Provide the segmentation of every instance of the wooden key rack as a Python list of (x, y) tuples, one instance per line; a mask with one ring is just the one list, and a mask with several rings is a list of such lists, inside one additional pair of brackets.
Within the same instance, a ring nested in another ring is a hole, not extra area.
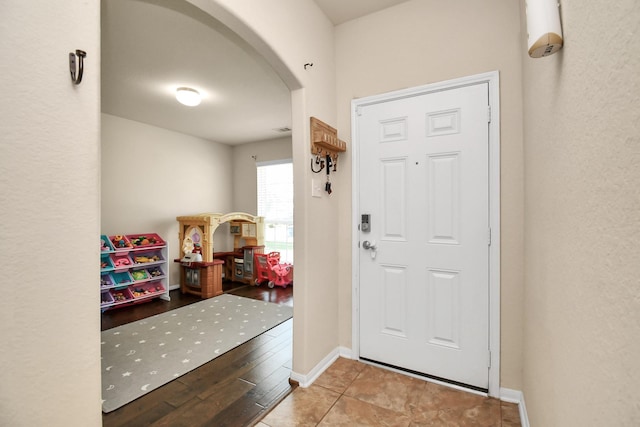
[(314, 117), (310, 117), (311, 147), (311, 153), (316, 156), (324, 157), (330, 155), (335, 165), (337, 164), (338, 152), (346, 152), (346, 143), (337, 137), (337, 130), (320, 120)]

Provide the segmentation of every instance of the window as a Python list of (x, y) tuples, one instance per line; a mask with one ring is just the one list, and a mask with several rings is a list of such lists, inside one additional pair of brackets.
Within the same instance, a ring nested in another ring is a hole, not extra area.
[(281, 262), (293, 263), (293, 170), (291, 160), (282, 162), (265, 162), (257, 164), (257, 175), (258, 215), (265, 217), (265, 253), (274, 252), (280, 252), (280, 258)]

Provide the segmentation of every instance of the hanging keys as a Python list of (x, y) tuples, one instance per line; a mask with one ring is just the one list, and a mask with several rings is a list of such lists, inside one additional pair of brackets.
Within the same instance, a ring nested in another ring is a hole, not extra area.
[(325, 158), (326, 164), (327, 170), (326, 168), (327, 181), (325, 185), (325, 191), (330, 195), (332, 192), (330, 178), (330, 174), (331, 166), (333, 165), (332, 160), (329, 154), (327, 154)]

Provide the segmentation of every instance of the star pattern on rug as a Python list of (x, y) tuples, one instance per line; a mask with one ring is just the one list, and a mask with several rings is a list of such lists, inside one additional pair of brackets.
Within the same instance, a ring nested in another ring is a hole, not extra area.
[(177, 378), (292, 317), (292, 307), (225, 294), (218, 297), (202, 301), (165, 313), (103, 332), (101, 341), (102, 356), (103, 412), (109, 412)]

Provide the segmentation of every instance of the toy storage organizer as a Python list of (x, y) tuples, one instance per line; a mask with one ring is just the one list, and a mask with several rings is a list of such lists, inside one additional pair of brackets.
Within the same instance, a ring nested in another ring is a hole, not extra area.
[(168, 248), (166, 243), (158, 234), (152, 233), (142, 234), (101, 236), (101, 311), (149, 301), (158, 297), (170, 301), (168, 282)]

